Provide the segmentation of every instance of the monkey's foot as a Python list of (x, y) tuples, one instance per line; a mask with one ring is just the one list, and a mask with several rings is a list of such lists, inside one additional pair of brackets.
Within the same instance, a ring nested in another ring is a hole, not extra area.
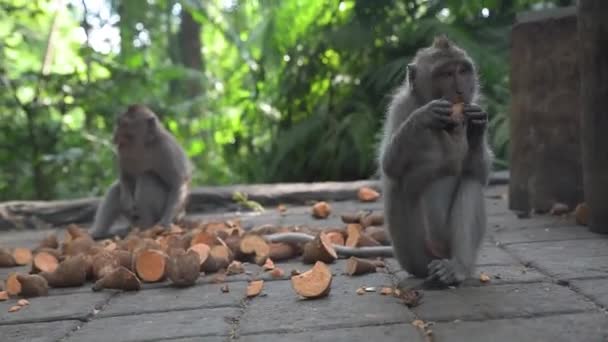
[(462, 266), (457, 262), (453, 260), (443, 259), (437, 259), (430, 262), (428, 266), (429, 273), (429, 277), (426, 279), (435, 279), (448, 286), (452, 285), (453, 286), (458, 285), (464, 281), (466, 277)]
[(109, 238), (112, 236), (109, 233), (109, 232), (101, 230), (91, 229), (90, 231), (89, 229), (89, 234), (93, 240), (97, 240)]

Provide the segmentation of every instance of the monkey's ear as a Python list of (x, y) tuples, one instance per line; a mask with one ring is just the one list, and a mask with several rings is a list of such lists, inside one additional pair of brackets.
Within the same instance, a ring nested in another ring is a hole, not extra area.
[(154, 142), (157, 138), (158, 133), (157, 129), (157, 125), (156, 118), (154, 117), (148, 117), (150, 118), (146, 118), (145, 124), (147, 129), (146, 128), (145, 142), (146, 144), (150, 144)]
[(407, 79), (409, 84), (413, 86), (416, 76), (416, 65), (413, 63), (411, 63), (407, 65)]

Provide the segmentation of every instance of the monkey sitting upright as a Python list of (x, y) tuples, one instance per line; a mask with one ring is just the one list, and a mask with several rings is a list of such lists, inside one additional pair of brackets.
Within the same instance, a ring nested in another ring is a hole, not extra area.
[(96, 239), (106, 237), (109, 230), (119, 216), (123, 215), (131, 225), (144, 229), (157, 225), (168, 227), (176, 219), (184, 214), (185, 206), (189, 193), (189, 185), (191, 177), (191, 165), (183, 149), (173, 136), (164, 128), (154, 112), (142, 105), (131, 105), (126, 111), (118, 116), (113, 135), (113, 142), (117, 147), (119, 179), (110, 186), (97, 210), (90, 234)]
[[(394, 254), (403, 268), (411, 274), (444, 285), (457, 285), (472, 274), (486, 226), (486, 216), (483, 189), (488, 181), (493, 155), (488, 145), (486, 135), (487, 113), (476, 104), (479, 90), (475, 65), (467, 53), (445, 37), (441, 36), (436, 38), (431, 46), (418, 51), (412, 63), (408, 65), (407, 79), (396, 91), (388, 108), (383, 137), (379, 150), (379, 162), (385, 209), (385, 222), (392, 241)], [(463, 121), (451, 115), (453, 104), (463, 102)]]

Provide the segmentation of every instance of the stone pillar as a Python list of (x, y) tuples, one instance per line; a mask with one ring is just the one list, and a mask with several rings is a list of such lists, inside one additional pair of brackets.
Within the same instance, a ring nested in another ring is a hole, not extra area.
[(580, 120), (577, 23), (575, 7), (563, 8), (525, 13), (519, 16), (511, 34), (511, 72), (510, 77), (511, 97), (510, 120), (510, 164), (509, 209), (528, 213), (532, 210), (539, 212), (544, 212), (550, 209), (554, 203), (559, 202), (574, 207), (583, 200), (581, 149), (579, 139)]
[(594, 232), (608, 234), (608, 0), (580, 0), (578, 12), (578, 29), (580, 46), (577, 50), (580, 62), (581, 90), (582, 131), (581, 135), (585, 200), (589, 208), (589, 229)]

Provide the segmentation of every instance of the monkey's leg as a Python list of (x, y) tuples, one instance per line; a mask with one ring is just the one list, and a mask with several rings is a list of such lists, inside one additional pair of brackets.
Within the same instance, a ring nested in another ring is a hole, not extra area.
[(415, 277), (423, 278), (427, 276), (427, 265), (432, 260), (426, 252), (425, 248), (426, 230), (426, 219), (423, 214), (425, 205), (419, 198), (412, 197), (408, 190), (408, 187), (398, 182), (394, 182), (387, 179), (383, 179), (384, 197), (384, 202), (385, 224), (391, 239), (394, 255), (402, 268)]
[[(395, 228), (391, 232), (400, 243), (400, 248), (396, 249), (395, 254), (407, 271), (417, 277), (424, 278), (428, 276), (429, 272), (428, 265), (432, 260), (449, 256), (449, 246), (450, 237), (448, 224), (451, 202), (458, 185), (459, 178), (454, 176), (440, 178), (431, 183), (423, 192), (417, 201), (418, 205), (410, 210), (404, 210), (403, 206), (398, 207), (392, 215), (395, 222), (400, 222), (397, 218), (404, 218), (400, 227), (390, 226)], [(407, 219), (403, 216), (409, 213)], [(406, 187), (403, 191), (408, 191)]]
[(429, 265), (430, 278), (436, 278), (446, 285), (457, 285), (470, 276), (474, 268), (479, 248), (485, 232), (487, 220), (483, 195), (483, 186), (479, 181), (463, 178), (459, 184), (451, 205), (448, 225), (450, 236), (450, 259), (439, 259), (432, 261)]
[(120, 183), (117, 181), (112, 184), (107, 191), (97, 209), (93, 224), (90, 229), (90, 234), (94, 239), (105, 238), (113, 223), (114, 223), (121, 213), (121, 208), (122, 204)]
[(134, 197), (137, 216), (132, 224), (142, 229), (148, 229), (159, 223), (165, 207), (167, 192), (166, 187), (158, 177), (151, 173), (145, 173), (137, 177)]
[(165, 226), (169, 226), (173, 221), (181, 213), (179, 213), (186, 199), (188, 191), (188, 187), (186, 183), (171, 186), (168, 191), (166, 197), (166, 202), (159, 224)]

